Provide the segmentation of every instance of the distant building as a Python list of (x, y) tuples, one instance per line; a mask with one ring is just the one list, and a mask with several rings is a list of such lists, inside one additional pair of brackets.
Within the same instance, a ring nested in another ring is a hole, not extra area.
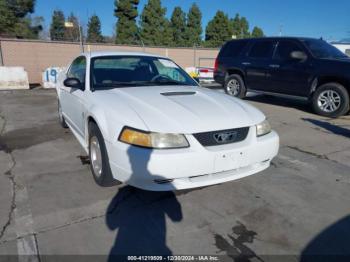
[(350, 56), (350, 42), (331, 42), (331, 44), (349, 56)]

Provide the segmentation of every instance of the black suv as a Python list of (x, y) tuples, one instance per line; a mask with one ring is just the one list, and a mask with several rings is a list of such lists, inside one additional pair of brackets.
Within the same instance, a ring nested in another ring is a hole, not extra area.
[(247, 91), (252, 91), (275, 95), (282, 95), (307, 99), (311, 102), (316, 113), (330, 117), (337, 117), (346, 114), (349, 110), (350, 76), (350, 58), (334, 47), (321, 39), (303, 38), (263, 38), (236, 40), (229, 41), (222, 48), (215, 62), (214, 80), (223, 85), (227, 93), (233, 96), (243, 98)]

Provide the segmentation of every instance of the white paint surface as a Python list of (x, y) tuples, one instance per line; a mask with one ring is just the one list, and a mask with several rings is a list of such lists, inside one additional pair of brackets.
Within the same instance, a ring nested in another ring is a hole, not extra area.
[(29, 89), (29, 85), (28, 76), (27, 72), (25, 71), (23, 67), (0, 67), (0, 90), (22, 89)]
[(65, 68), (63, 67), (48, 67), (42, 74), (42, 83), (44, 88), (55, 88), (59, 78), (59, 74), (60, 74), (65, 71)]
[(350, 44), (333, 44), (333, 46), (334, 46), (344, 53), (348, 54), (349, 56), (350, 48)]

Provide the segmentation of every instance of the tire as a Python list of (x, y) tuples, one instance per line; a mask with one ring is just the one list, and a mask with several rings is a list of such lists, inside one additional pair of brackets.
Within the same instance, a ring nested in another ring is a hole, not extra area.
[[(110, 167), (109, 160), (105, 144), (104, 139), (101, 132), (98, 127), (95, 123), (91, 122), (89, 125), (89, 150), (90, 168), (94, 179), (97, 184), (102, 187), (108, 187), (113, 186), (120, 183), (114, 179)], [(100, 172), (96, 171), (100, 168)]]
[(58, 110), (59, 122), (61, 126), (61, 127), (66, 128), (68, 128), (68, 126), (65, 120), (63, 115), (62, 114), (62, 110), (59, 100), (58, 103)]
[(236, 97), (240, 98), (244, 98), (246, 95), (246, 89), (245, 84), (241, 76), (237, 74), (233, 74), (228, 77), (225, 82), (224, 87), (226, 94)]
[(313, 95), (312, 100), (312, 104), (314, 112), (320, 115), (334, 118), (342, 116), (346, 114), (349, 110), (349, 94), (345, 87), (337, 83), (327, 83), (322, 85), (317, 89)]

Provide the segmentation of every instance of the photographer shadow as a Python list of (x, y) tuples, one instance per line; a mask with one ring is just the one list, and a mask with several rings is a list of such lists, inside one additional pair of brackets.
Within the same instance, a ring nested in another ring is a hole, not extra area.
[[(166, 243), (167, 230), (166, 227), (166, 216), (173, 222), (180, 222), (182, 219), (182, 211), (181, 206), (173, 191), (163, 192), (154, 192), (142, 190), (131, 186), (123, 186), (117, 193), (108, 206), (106, 214), (106, 224), (109, 229), (113, 231), (117, 231), (117, 235), (109, 256), (109, 261), (124, 261), (128, 255), (136, 256), (139, 255), (171, 255), (172, 252)], [(147, 170), (147, 166), (153, 150), (148, 150), (130, 147), (128, 153), (131, 169), (132, 167), (132, 175), (129, 180), (132, 180), (137, 174), (143, 170)]]

